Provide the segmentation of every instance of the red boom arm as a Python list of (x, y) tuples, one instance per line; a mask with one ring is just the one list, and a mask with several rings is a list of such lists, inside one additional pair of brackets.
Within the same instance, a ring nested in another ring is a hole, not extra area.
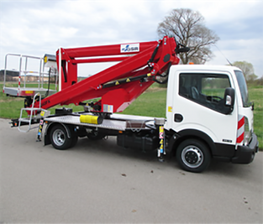
[[(149, 87), (160, 75), (168, 70), (170, 65), (179, 63), (179, 59), (176, 55), (175, 50), (177, 45), (174, 38), (164, 37), (162, 40), (149, 42), (90, 47), (65, 49), (61, 48), (56, 53), (60, 82), (60, 91), (48, 97), (44, 98), (41, 102), (41, 108), (47, 109), (56, 105), (67, 105), (71, 103), (78, 105), (83, 101), (101, 97), (100, 101), (96, 103), (95, 111), (102, 112), (119, 112), (123, 110), (135, 99)], [(119, 63), (77, 83), (77, 64), (82, 63), (107, 62), (113, 61), (120, 61)], [(35, 107), (40, 106), (36, 102)]]

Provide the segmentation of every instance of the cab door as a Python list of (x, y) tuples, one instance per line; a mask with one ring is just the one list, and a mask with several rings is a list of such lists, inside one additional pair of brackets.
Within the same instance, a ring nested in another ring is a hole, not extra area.
[(225, 98), (224, 100), (225, 89), (228, 87), (233, 87), (230, 74), (227, 72), (221, 72), (219, 73), (203, 71), (204, 72), (180, 72), (177, 76), (177, 84), (174, 89), (172, 111), (173, 116), (172, 129), (177, 132), (180, 132), (184, 130), (194, 130), (205, 133), (207, 135), (212, 139), (214, 143), (227, 144), (235, 144), (236, 139), (237, 115), (237, 108), (234, 104), (234, 108), (231, 114), (225, 114), (224, 112)]

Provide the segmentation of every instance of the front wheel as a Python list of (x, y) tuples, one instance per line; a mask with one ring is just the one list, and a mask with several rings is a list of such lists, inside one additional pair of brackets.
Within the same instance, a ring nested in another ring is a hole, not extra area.
[(193, 172), (201, 172), (205, 170), (210, 164), (211, 159), (211, 155), (207, 147), (203, 142), (196, 139), (188, 139), (184, 141), (178, 146), (176, 153), (176, 158), (180, 166), (185, 170)]

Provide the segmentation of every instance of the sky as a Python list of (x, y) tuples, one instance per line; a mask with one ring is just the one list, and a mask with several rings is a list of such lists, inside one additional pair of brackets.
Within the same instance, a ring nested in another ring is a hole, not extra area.
[[(32, 55), (41, 57), (45, 54), (55, 54), (56, 50), (61, 47), (65, 48), (139, 42), (158, 40), (157, 28), (159, 23), (174, 9), (181, 8), (189, 8), (200, 13), (205, 18), (205, 26), (215, 32), (220, 38), (216, 45), (211, 47), (214, 57), (207, 64), (223, 65), (227, 63), (226, 57), (230, 62), (241, 61), (252, 63), (255, 73), (259, 77), (263, 77), (263, 61), (262, 57), (263, 47), (263, 0), (121, 0), (17, 0), (0, 0), (0, 69), (3, 69), (5, 65), (5, 55), (9, 53)], [(94, 67), (86, 68), (81, 70), (81, 76), (89, 75), (95, 73), (98, 65)]]

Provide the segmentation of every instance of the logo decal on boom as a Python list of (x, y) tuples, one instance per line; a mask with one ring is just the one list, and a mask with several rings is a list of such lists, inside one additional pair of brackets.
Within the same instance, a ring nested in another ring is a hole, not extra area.
[(121, 49), (120, 47), (121, 53), (134, 52), (139, 52), (140, 48), (140, 46), (138, 42), (137, 44), (133, 44), (121, 45)]

